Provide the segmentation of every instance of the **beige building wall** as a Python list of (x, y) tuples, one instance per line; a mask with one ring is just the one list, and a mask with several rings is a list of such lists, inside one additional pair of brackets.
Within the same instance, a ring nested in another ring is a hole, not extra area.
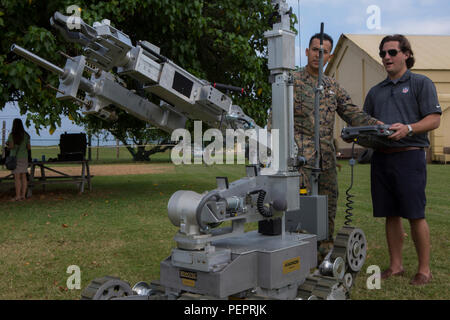
[(430, 135), (431, 152), (432, 160), (444, 163), (450, 162), (450, 94), (439, 94), (438, 98), (443, 112), (441, 118), (441, 124), (439, 128), (431, 132)]
[[(383, 67), (375, 62), (370, 56), (349, 40), (345, 39), (335, 50), (334, 64), (329, 66), (326, 71), (326, 74), (335, 78), (339, 83), (350, 95), (354, 104), (363, 107), (364, 101), (367, 94), (371, 87), (382, 81), (386, 77)], [(340, 137), (341, 130), (348, 125), (337, 115), (336, 120), (334, 136), (335, 136), (337, 149), (343, 152), (348, 152), (351, 148), (351, 144), (344, 142)], [(362, 148), (358, 146), (356, 148)]]
[[(341, 35), (334, 52), (334, 57), (328, 65), (325, 73), (330, 76), (334, 77), (339, 83), (350, 95), (354, 103), (362, 108), (368, 91), (372, 87), (386, 78), (386, 73), (381, 63), (381, 59), (375, 56), (378, 49), (378, 44), (384, 35)], [(440, 128), (430, 133), (431, 153), (430, 159), (436, 161), (450, 161), (450, 61), (443, 65), (438, 69), (435, 61), (430, 61), (430, 69), (427, 69), (427, 62), (423, 62), (417, 64), (420, 69), (412, 69), (413, 72), (423, 74), (430, 78), (436, 86), (438, 96), (443, 112)], [(347, 125), (341, 118), (337, 116), (334, 135), (336, 139), (337, 149), (347, 155), (351, 149), (351, 144), (345, 143), (340, 137), (341, 129)], [(431, 42), (439, 45), (438, 41), (431, 41), (425, 36), (409, 36), (415, 56), (423, 57), (425, 55), (414, 48), (423, 48), (423, 42), (428, 43), (427, 50)], [(450, 45), (450, 37), (438, 38), (447, 40)], [(431, 62), (435, 63), (431, 66)]]

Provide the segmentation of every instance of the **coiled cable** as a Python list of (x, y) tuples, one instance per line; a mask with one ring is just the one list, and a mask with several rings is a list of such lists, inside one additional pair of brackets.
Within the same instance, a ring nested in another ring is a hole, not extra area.
[(351, 180), (349, 188), (346, 191), (346, 200), (347, 198), (346, 208), (345, 212), (346, 212), (344, 225), (348, 226), (352, 223), (352, 219), (353, 215), (352, 210), (354, 209), (352, 206), (354, 202), (352, 199), (355, 196), (352, 194), (350, 194), (350, 190), (351, 190), (353, 186), (354, 174), (354, 167), (355, 163), (354, 154), (354, 148), (356, 140), (355, 140), (352, 145), (351, 159), (349, 160), (349, 164), (351, 168)]
[(266, 191), (262, 190), (260, 190), (258, 194), (257, 203), (257, 209), (260, 214), (265, 217), (268, 218), (273, 216), (272, 210), (271, 210), (265, 206), (264, 205), (264, 200), (266, 195)]
[(262, 189), (258, 189), (260, 190), (256, 190), (249, 193), (250, 195), (254, 194), (258, 194), (256, 205), (257, 210), (263, 217), (268, 218), (272, 217), (273, 215), (272, 209), (267, 208), (264, 204), (265, 197), (267, 193), (267, 192)]

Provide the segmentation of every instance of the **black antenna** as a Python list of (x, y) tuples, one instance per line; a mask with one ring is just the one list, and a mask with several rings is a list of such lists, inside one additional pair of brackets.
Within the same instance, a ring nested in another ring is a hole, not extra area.
[(320, 43), (321, 47), (323, 45), (324, 33), (324, 24), (322, 21), (321, 25), (320, 34)]
[(318, 181), (321, 170), (320, 165), (321, 162), (320, 157), (321, 157), (320, 150), (320, 114), (319, 116), (320, 96), (323, 91), (322, 79), (323, 75), (323, 48), (324, 28), (324, 24), (322, 21), (320, 28), (320, 41), (319, 62), (318, 79), (317, 86), (315, 89), (314, 112), (314, 134), (315, 156), (315, 164), (312, 170), (312, 179), (311, 183), (312, 191), (311, 195), (318, 195)]

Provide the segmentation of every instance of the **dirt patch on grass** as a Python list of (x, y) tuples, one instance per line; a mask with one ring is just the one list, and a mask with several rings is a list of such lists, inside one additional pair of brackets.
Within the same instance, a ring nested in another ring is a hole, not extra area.
[[(120, 165), (91, 165), (90, 167), (91, 175), (102, 176), (124, 175), (143, 174), (171, 173), (175, 172), (175, 167), (171, 164), (122, 164)], [(70, 168), (76, 171), (80, 172), (80, 168)]]
[[(106, 164), (104, 165), (90, 165), (90, 173), (94, 176), (108, 176), (123, 175), (146, 174), (171, 173), (175, 171), (174, 165), (170, 164)], [(53, 169), (69, 175), (81, 175), (81, 166), (61, 166), (49, 164), (47, 166)], [(58, 174), (49, 170), (45, 170), (45, 176), (57, 176)], [(0, 178), (7, 175), (11, 172), (4, 170), (0, 170)], [(41, 173), (40, 168), (36, 166), (35, 177), (40, 177)]]

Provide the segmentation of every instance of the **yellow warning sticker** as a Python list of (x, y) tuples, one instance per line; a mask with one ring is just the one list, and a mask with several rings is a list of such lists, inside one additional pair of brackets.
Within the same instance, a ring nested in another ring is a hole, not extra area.
[(286, 274), (300, 269), (300, 257), (296, 257), (291, 259), (283, 261), (283, 274)]
[(195, 281), (190, 279), (181, 278), (182, 283), (183, 285), (191, 287), (195, 287)]
[(179, 274), (183, 285), (193, 287), (195, 287), (195, 285), (197, 278), (197, 274), (196, 272), (180, 270), (180, 272)]

